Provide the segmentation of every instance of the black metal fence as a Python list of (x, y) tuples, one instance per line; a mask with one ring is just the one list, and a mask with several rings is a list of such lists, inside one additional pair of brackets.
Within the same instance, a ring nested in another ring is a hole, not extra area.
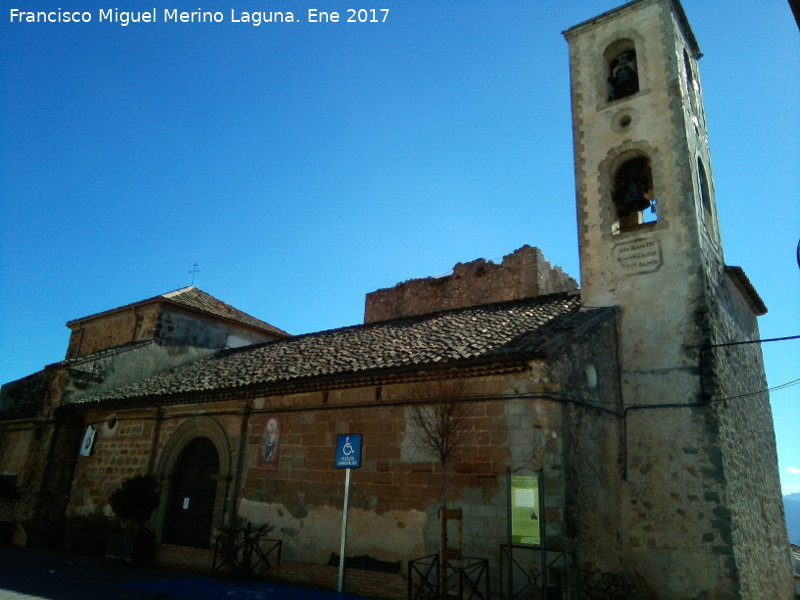
[(227, 530), (223, 530), (217, 538), (214, 551), (213, 566), (213, 573), (223, 571), (239, 577), (252, 577), (261, 566), (267, 568), (280, 565), (282, 546), (282, 541), (265, 537), (272, 528), (268, 524), (258, 527), (252, 527), (248, 522), (245, 526), (237, 527)]
[(440, 560), (438, 554), (433, 554), (408, 562), (408, 600), (432, 600), (436, 599), (469, 600), (489, 600), (489, 579), (488, 560), (475, 558), (465, 557), (453, 562), (445, 561), (444, 589), (440, 590), (441, 583), (440, 572)]
[[(514, 545), (512, 549), (517, 551), (517, 555), (510, 558), (507, 545), (500, 545), (500, 560), (501, 568), (500, 586), (505, 600), (528, 599), (532, 598), (544, 600), (563, 600), (567, 594), (566, 565), (566, 555), (563, 551), (551, 550), (543, 550), (539, 547)], [(509, 557), (512, 561), (509, 570)]]

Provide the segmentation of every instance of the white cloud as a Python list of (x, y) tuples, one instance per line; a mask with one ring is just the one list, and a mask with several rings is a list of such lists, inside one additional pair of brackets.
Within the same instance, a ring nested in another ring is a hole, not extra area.
[(786, 470), (787, 472), (800, 475), (800, 469), (793, 467), (787, 467)]

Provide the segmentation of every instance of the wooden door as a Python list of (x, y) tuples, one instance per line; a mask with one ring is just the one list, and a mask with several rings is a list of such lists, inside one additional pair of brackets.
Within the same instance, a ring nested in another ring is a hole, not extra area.
[(173, 484), (167, 528), (166, 543), (184, 546), (203, 548), (209, 548), (216, 496), (216, 481), (214, 477), (219, 473), (219, 456), (213, 443), (208, 438), (196, 438), (188, 444), (182, 453), (173, 476)]

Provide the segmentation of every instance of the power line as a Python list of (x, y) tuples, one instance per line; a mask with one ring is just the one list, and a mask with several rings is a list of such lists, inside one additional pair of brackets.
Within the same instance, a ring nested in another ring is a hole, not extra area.
[(741, 399), (775, 391), (781, 390), (800, 384), (800, 379), (796, 379), (791, 381), (772, 387), (757, 391), (724, 398), (713, 400), (712, 403), (714, 403), (732, 400)]

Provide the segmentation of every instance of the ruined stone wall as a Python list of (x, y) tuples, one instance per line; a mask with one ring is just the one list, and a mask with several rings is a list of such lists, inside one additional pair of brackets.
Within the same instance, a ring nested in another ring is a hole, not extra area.
[(14, 523), (13, 540), (16, 545), (31, 547), (49, 546), (58, 540), (72, 468), (78, 442), (79, 428), (69, 414), (59, 414), (56, 418), (2, 423), (0, 427), (0, 474), (9, 476), (9, 486), (0, 497), (0, 521)]
[(524, 298), (577, 289), (577, 283), (558, 267), (552, 267), (545, 259), (541, 250), (526, 245), (505, 257), (500, 265), (481, 259), (454, 266), (452, 274), (441, 277), (431, 277), (407, 281), (390, 288), (382, 289), (366, 295), (365, 323), (421, 314), (456, 308)]
[(50, 544), (58, 536), (71, 474), (79, 420), (69, 411), (60, 408), (61, 394), (66, 375), (63, 369), (49, 367), (33, 375), (7, 384), (0, 391), (0, 473), (6, 477), (0, 499), (0, 521), (12, 521), (15, 525), (13, 534), (14, 544), (36, 547)]

